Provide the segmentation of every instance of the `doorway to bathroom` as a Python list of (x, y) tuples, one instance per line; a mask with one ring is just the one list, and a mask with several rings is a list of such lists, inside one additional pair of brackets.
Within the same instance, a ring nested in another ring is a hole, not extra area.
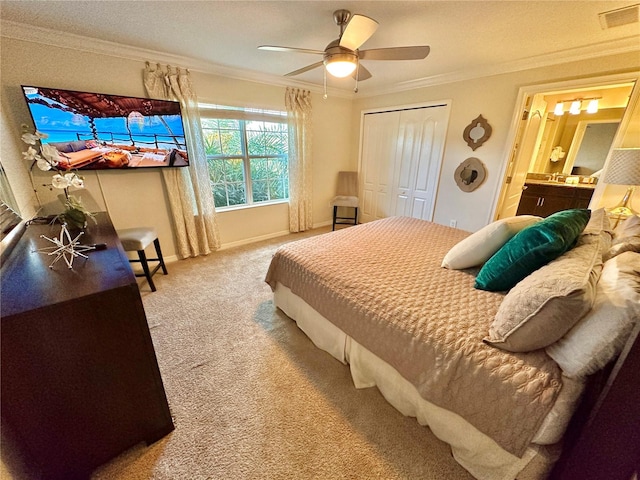
[(627, 110), (630, 98), (638, 76), (634, 73), (521, 88), (510, 136), (512, 146), (504, 166), (502, 186), (496, 197), (493, 219), (505, 218), (516, 214), (527, 178), (535, 178), (542, 181), (564, 182), (567, 178), (571, 182), (596, 183)]

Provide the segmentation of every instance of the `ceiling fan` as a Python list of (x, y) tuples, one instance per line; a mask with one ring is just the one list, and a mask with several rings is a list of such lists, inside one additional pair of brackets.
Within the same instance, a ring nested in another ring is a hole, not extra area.
[(413, 46), (382, 48), (363, 50), (358, 50), (373, 34), (378, 26), (378, 22), (366, 16), (357, 14), (351, 15), (350, 11), (342, 9), (334, 12), (333, 17), (340, 30), (339, 38), (329, 43), (324, 51), (301, 48), (266, 45), (257, 47), (264, 50), (316, 54), (323, 56), (323, 60), (285, 74), (285, 76), (294, 76), (311, 70), (324, 65), (327, 71), (332, 75), (339, 78), (351, 75), (358, 81), (366, 80), (373, 75), (361, 64), (359, 60), (417, 60), (426, 58), (430, 51), (430, 46)]

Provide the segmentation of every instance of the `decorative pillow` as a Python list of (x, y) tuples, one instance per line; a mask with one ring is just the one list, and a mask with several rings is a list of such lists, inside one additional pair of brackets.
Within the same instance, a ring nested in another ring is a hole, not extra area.
[(590, 218), (583, 232), (584, 233), (599, 233), (603, 231), (609, 232), (612, 237), (614, 232), (612, 231), (609, 217), (604, 208), (599, 208), (599, 209), (592, 211)]
[(546, 351), (559, 365), (567, 377), (583, 377), (594, 373), (605, 366), (621, 352), (632, 329), (640, 317), (640, 253), (626, 252), (606, 262), (597, 286), (596, 298), (592, 310), (582, 319), (559, 341), (547, 347)]
[(611, 247), (604, 257), (605, 261), (627, 251), (636, 252), (640, 252), (640, 216), (631, 216), (618, 225), (614, 231), (614, 236)]
[(503, 291), (508, 290), (536, 270), (563, 254), (573, 246), (590, 219), (590, 211), (586, 209), (573, 209), (557, 212), (539, 222), (529, 226), (520, 231), (492, 256), (484, 265), (476, 277), (475, 288), (492, 291)]
[(86, 149), (86, 141), (76, 141), (68, 143), (71, 147), (73, 152), (76, 152), (81, 151)]
[(73, 152), (73, 148), (69, 142), (49, 142), (49, 146), (50, 145), (56, 148), (59, 152), (64, 153), (69, 153)]
[(498, 220), (484, 227), (458, 243), (446, 254), (442, 262), (442, 267), (453, 269), (462, 269), (469, 268), (481, 265), (485, 262), (509, 240), (517, 233), (526, 227), (534, 223), (541, 221), (541, 217), (530, 215), (521, 215)]
[(635, 236), (640, 236), (640, 216), (636, 215), (632, 215), (624, 220), (615, 227), (614, 232), (614, 241), (625, 238)]
[(85, 142), (85, 145), (86, 149), (90, 149), (99, 147), (99, 144), (97, 140), (89, 140)]
[(580, 236), (577, 246), (555, 260), (537, 270), (516, 285), (504, 298), (489, 330), (489, 335), (484, 342), (502, 349), (514, 352), (524, 352), (543, 348), (557, 341), (592, 308), (596, 294), (596, 285), (602, 270), (602, 253), (609, 247), (610, 236), (604, 232), (600, 234), (585, 234)]

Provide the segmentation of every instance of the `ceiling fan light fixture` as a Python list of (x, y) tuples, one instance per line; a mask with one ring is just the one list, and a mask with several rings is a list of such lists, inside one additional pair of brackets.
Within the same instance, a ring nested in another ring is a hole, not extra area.
[(337, 53), (332, 55), (324, 61), (326, 69), (329, 73), (335, 77), (340, 78), (346, 77), (352, 74), (355, 70), (357, 66), (357, 58), (354, 54), (346, 53)]

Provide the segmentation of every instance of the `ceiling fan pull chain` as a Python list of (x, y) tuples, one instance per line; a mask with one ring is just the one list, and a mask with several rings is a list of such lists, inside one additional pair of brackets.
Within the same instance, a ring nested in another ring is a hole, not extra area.
[(359, 62), (359, 60), (356, 64), (355, 78), (355, 82), (354, 93), (358, 93), (358, 87), (359, 69), (360, 67)]
[(323, 78), (324, 92), (323, 99), (325, 99), (325, 101), (328, 97), (327, 92), (327, 77), (326, 68), (323, 68)]

